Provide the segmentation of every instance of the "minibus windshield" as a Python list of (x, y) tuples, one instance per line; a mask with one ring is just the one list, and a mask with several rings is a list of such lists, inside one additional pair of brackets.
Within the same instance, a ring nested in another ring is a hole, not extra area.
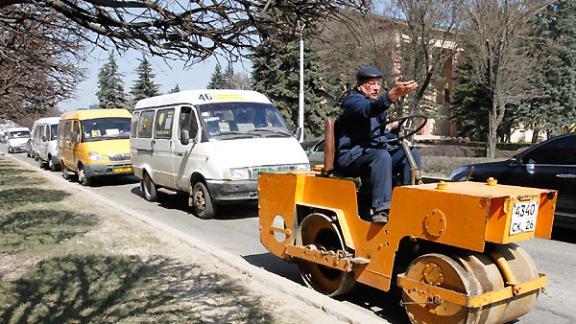
[(8, 137), (9, 139), (24, 138), (30, 138), (30, 132), (28, 131), (12, 131), (8, 133)]
[(50, 140), (55, 140), (57, 139), (58, 125), (59, 124), (54, 124), (50, 126), (50, 136), (51, 136)]
[(84, 142), (96, 141), (112, 139), (127, 139), (130, 135), (130, 118), (122, 118), (102, 118), (86, 120), (81, 121), (83, 135), (81, 140)]
[(223, 140), (230, 139), (260, 137), (288, 137), (292, 136), (280, 114), (272, 104), (245, 102), (229, 102), (227, 103), (215, 103), (199, 105), (199, 110), (203, 126), (206, 130), (209, 137)]

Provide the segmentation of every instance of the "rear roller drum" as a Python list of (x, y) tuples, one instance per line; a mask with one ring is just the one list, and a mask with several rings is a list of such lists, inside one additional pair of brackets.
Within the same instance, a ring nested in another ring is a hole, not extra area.
[[(345, 247), (338, 229), (334, 223), (327, 216), (317, 213), (309, 215), (304, 218), (300, 225), (299, 235), (296, 244), (323, 251), (330, 251), (338, 254), (338, 250), (345, 251)], [(336, 296), (344, 294), (351, 290), (355, 283), (353, 272), (345, 272), (327, 267), (311, 262), (302, 260), (298, 260), (298, 265), (301, 276), (306, 285), (318, 291), (330, 296)]]

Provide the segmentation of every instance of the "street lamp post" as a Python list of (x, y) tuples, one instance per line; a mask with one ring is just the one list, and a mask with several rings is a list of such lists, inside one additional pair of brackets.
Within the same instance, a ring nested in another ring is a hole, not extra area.
[(300, 135), (298, 139), (301, 144), (304, 140), (304, 44), (303, 35), (305, 24), (301, 25), (298, 21), (298, 27), (300, 31), (300, 54), (299, 61), (300, 65), (299, 76), (299, 102), (298, 123), (298, 127), (301, 131), (300, 130)]

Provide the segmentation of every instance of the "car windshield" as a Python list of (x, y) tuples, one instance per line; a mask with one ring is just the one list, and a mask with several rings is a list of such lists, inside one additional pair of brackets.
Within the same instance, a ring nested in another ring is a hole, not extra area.
[(55, 140), (57, 139), (58, 125), (59, 124), (55, 124), (50, 126), (51, 129), (50, 130), (51, 137), (50, 140)]
[(127, 139), (130, 135), (130, 118), (100, 118), (96, 119), (85, 120), (81, 122), (83, 135), (81, 139), (85, 142), (112, 139)]
[(272, 104), (244, 102), (240, 103), (234, 102), (229, 103), (220, 103), (199, 105), (199, 109), (202, 123), (210, 138), (215, 138), (223, 140), (227, 139), (260, 137), (288, 137), (292, 136), (280, 114)]
[(28, 131), (13, 131), (8, 133), (8, 137), (9, 139), (22, 138), (30, 138), (30, 132)]

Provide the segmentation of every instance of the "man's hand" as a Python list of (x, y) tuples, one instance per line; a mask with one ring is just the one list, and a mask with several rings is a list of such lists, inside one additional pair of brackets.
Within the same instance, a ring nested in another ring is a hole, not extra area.
[(396, 102), (399, 98), (404, 96), (414, 91), (418, 88), (418, 84), (413, 80), (407, 81), (403, 81), (403, 77), (399, 76), (394, 79), (395, 82), (393, 87), (388, 93), (389, 98), (392, 102)]

